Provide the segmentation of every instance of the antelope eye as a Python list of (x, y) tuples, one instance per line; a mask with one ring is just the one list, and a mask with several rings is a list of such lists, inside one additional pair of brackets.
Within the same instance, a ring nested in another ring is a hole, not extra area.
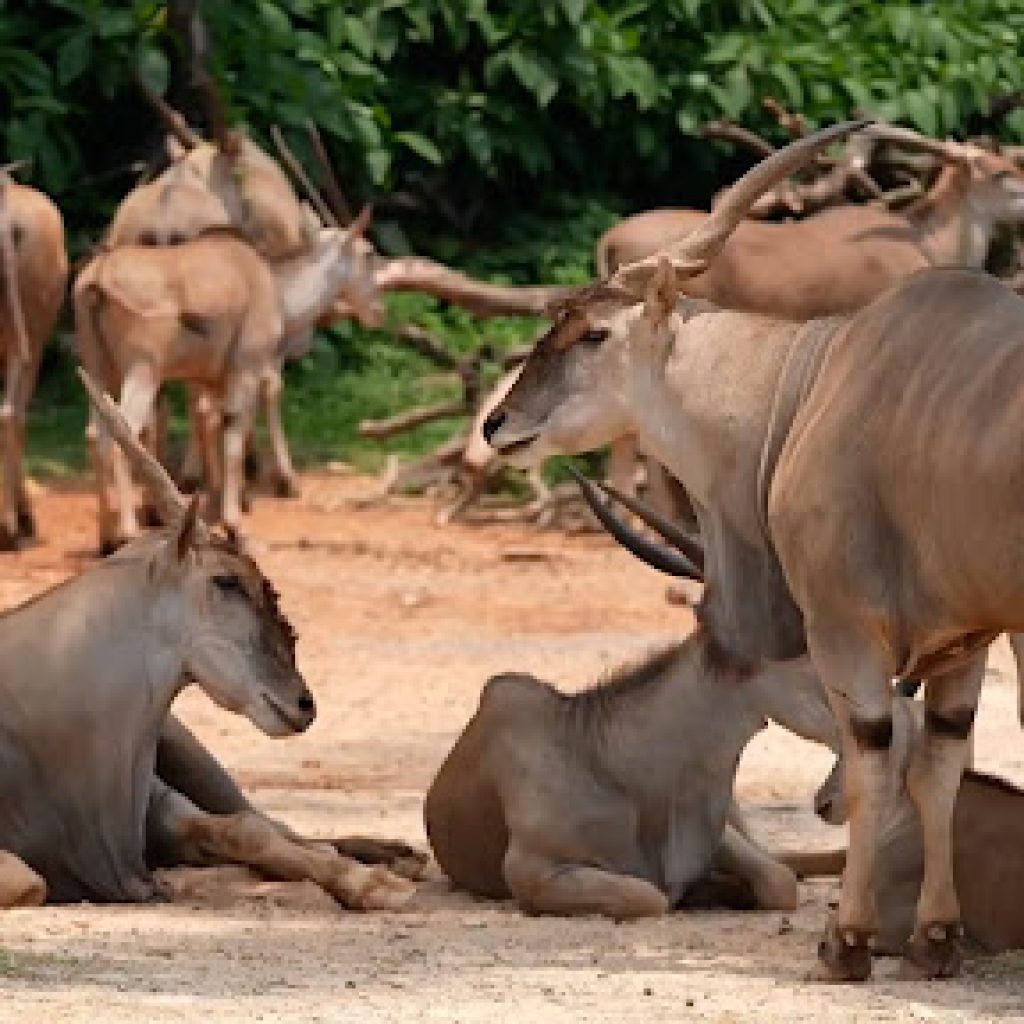
[(244, 589), (240, 577), (233, 574), (214, 575), (211, 580), (218, 590), (225, 594), (236, 593), (244, 593)]
[(588, 330), (582, 335), (580, 340), (587, 345), (596, 347), (602, 343), (608, 336), (610, 332), (607, 328), (593, 328)]

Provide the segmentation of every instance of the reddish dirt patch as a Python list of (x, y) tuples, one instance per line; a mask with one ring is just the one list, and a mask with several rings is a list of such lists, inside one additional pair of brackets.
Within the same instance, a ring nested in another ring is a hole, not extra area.
[[(962, 981), (929, 986), (894, 981), (895, 964), (883, 964), (869, 986), (830, 989), (804, 980), (834, 884), (803, 886), (801, 907), (794, 915), (691, 914), (622, 927), (596, 920), (528, 919), (508, 905), (476, 903), (432, 875), (407, 914), (362, 916), (344, 913), (311, 887), (264, 883), (234, 869), (176, 874), (177, 903), (152, 907), (55, 907), (6, 913), (0, 950), (0, 1020), (39, 1021), (403, 1021), (607, 1021), (987, 1020), (1024, 1018), (1024, 958), (973, 963)], [(300, 634), (299, 656), (322, 711), (310, 733), (286, 742), (269, 740), (193, 691), (181, 696), (179, 710), (265, 808), (312, 834), (372, 832), (422, 843), (421, 794), (473, 708), (487, 675), (512, 668), (530, 671), (573, 689), (611, 668), (673, 640), (692, 625), (688, 612), (665, 604), (663, 581), (597, 535), (571, 536), (510, 525), (434, 528), (430, 503), (413, 500), (365, 505), (376, 483), (357, 476), (319, 474), (306, 478), (300, 502), (258, 500), (250, 524), (256, 556), (275, 582)], [(770, 728), (753, 742), (741, 767), (740, 794), (758, 831), (778, 844), (831, 844), (843, 838), (811, 818), (808, 799), (831, 763), (828, 755)], [(38, 513), (45, 543), (16, 556), (0, 556), (0, 606), (9, 607), (87, 565), (95, 535), (91, 496), (73, 488), (41, 494)], [(997, 650), (979, 721), (978, 764), (1024, 783), (1024, 765), (1008, 651)]]

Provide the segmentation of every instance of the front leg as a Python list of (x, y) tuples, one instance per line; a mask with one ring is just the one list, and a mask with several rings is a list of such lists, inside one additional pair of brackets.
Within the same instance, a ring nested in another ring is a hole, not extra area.
[(739, 878), (748, 884), (752, 892), (756, 909), (788, 911), (796, 910), (798, 902), (797, 878), (790, 869), (728, 823), (724, 829), (720, 847), (716, 855), (716, 869)]
[(239, 864), (247, 866), (268, 878), (284, 881), (312, 880), (351, 910), (396, 910), (405, 904), (416, 890), (412, 883), (380, 866), (366, 866), (341, 855), (327, 844), (299, 843), (286, 836), (277, 825), (254, 810), (225, 815), (212, 815), (200, 810), (186, 798), (155, 780), (146, 829), (151, 838), (157, 836), (163, 849), (175, 850), (175, 863), (196, 865)]
[(927, 679), (924, 729), (913, 751), (905, 785), (920, 819), (924, 852), (924, 873), (917, 908), (915, 930), (906, 951), (907, 966), (912, 973), (932, 978), (958, 975), (962, 961), (960, 911), (954, 880), (952, 852), (952, 819), (960, 782), (970, 751), (969, 743), (988, 651), (982, 651), (970, 663), (944, 676)]
[(579, 864), (556, 863), (513, 842), (507, 850), (503, 866), (503, 873), (510, 892), (526, 913), (568, 916), (599, 914), (619, 921), (663, 915), (669, 908), (667, 896), (645, 879)]

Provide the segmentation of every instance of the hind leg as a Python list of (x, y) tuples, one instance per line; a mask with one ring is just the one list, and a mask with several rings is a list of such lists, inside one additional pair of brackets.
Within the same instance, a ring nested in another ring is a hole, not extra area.
[(264, 410), (274, 463), (274, 486), (277, 496), (287, 498), (298, 497), (300, 492), (298, 478), (293, 465), (281, 416), (281, 397), (283, 385), (280, 371), (276, 369), (264, 376), (261, 387)]
[(508, 888), (523, 910), (529, 913), (568, 916), (599, 914), (616, 920), (625, 920), (663, 915), (669, 908), (667, 897), (657, 887), (643, 879), (584, 865), (559, 863), (527, 850), (513, 841), (506, 852), (503, 871)]
[(22, 463), (21, 458), (18, 396), (27, 367), (19, 356), (15, 344), (8, 343), (5, 387), (3, 400), (0, 404), (0, 445), (2, 449), (3, 479), (2, 483), (3, 505), (0, 521), (0, 550), (17, 550), (21, 533), (18, 520), (18, 507), (21, 488)]
[(906, 788), (921, 823), (924, 854), (924, 873), (917, 908), (915, 930), (907, 949), (908, 967), (927, 977), (948, 977), (959, 973), (962, 958), (959, 939), (961, 934), (960, 911), (953, 874), (952, 835), (953, 811), (969, 750), (969, 740), (976, 711), (987, 652), (980, 653), (969, 664), (943, 676), (933, 677), (927, 680), (925, 726), (920, 740), (915, 746), (907, 774)]
[[(119, 406), (134, 436), (138, 438), (151, 416), (160, 381), (154, 368), (147, 364), (136, 364), (127, 373), (122, 385)], [(138, 535), (138, 524), (135, 508), (132, 476), (126, 459), (118, 446), (113, 446), (111, 453), (119, 504), (119, 541), (124, 542)]]

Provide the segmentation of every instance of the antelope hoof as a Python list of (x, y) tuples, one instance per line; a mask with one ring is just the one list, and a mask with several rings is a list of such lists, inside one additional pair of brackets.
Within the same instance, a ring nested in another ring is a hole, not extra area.
[(203, 484), (201, 474), (190, 472), (186, 472), (179, 475), (177, 482), (179, 487), (183, 493), (192, 494), (200, 490)]
[(24, 507), (18, 509), (18, 524), (19, 534), (22, 538), (29, 539), (35, 539), (37, 536), (37, 527), (31, 509)]
[(368, 877), (355, 902), (355, 908), (363, 911), (384, 910), (400, 910), (415, 894), (416, 888), (413, 882), (394, 873), (387, 868), (379, 866), (368, 869)]
[(283, 475), (277, 475), (274, 481), (274, 493), (276, 497), (284, 499), (293, 499), (300, 497), (300, 491), (298, 480), (294, 477)]
[(949, 923), (936, 923), (918, 926), (906, 947), (903, 964), (902, 974), (909, 978), (941, 979), (955, 977), (960, 974), (963, 960), (961, 941), (963, 930), (959, 922)]
[(165, 525), (158, 511), (154, 505), (147, 503), (142, 505), (139, 511), (139, 520), (142, 525), (148, 528), (158, 528)]
[(861, 930), (838, 928), (834, 921), (828, 921), (825, 934), (818, 947), (818, 957), (824, 972), (820, 979), (832, 982), (858, 982), (867, 980), (870, 976), (872, 967), (872, 955), (869, 941), (870, 934)]
[(22, 546), (22, 539), (19, 533), (12, 533), (10, 529), (6, 527), (0, 527), (0, 551), (5, 552), (17, 552)]

